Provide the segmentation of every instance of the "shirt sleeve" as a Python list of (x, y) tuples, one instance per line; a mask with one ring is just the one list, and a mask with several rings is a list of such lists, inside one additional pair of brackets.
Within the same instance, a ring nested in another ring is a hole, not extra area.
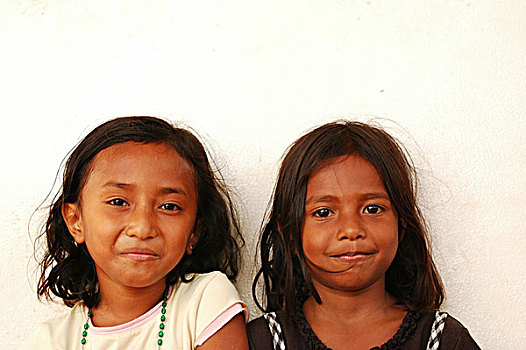
[(462, 350), (480, 350), (480, 348), (473, 338), (471, 336), (466, 328), (464, 328), (462, 332), (459, 335), (456, 342), (455, 349)]
[(457, 320), (453, 316), (448, 316), (440, 343), (440, 348), (443, 349), (473, 350), (480, 350), (480, 348), (475, 341), (471, 336), (468, 330)]
[[(38, 349), (42, 344), (43, 343), (47, 343), (46, 341), (42, 341), (43, 339), (45, 340), (45, 334), (42, 330), (40, 326), (39, 329), (35, 332), (28, 338), (27, 338), (19, 349), (20, 350), (25, 350)], [(44, 349), (46, 348), (45, 346)]]
[[(235, 287), (228, 279), (225, 275), (219, 272), (214, 272), (209, 274), (203, 275), (196, 281), (197, 285), (192, 294), (192, 301), (186, 305), (192, 315), (194, 312), (195, 321), (191, 322), (195, 325), (193, 340), (193, 347), (200, 345), (219, 330), (235, 316), (241, 312), (246, 312), (246, 306), (241, 300)], [(212, 325), (217, 319), (216, 327)], [(239, 303), (240, 309), (234, 306)], [(212, 324), (211, 328), (207, 328)], [(222, 315), (226, 317), (221, 318)]]
[(273, 348), (272, 337), (270, 333), (268, 325), (264, 318), (262, 316), (249, 322), (247, 326), (247, 330), (250, 350), (265, 350)]
[(62, 346), (54, 347), (51, 339), (51, 335), (49, 331), (48, 326), (44, 324), (41, 324), (32, 335), (28, 338), (26, 340), (18, 350), (30, 350), (39, 349), (46, 350), (63, 349)]
[(245, 306), (240, 303), (236, 303), (216, 318), (213, 322), (209, 324), (197, 339), (197, 346), (201, 346), (204, 342), (218, 331), (225, 325), (233, 318), (238, 314), (243, 313), (245, 321), (246, 322), (248, 314)]

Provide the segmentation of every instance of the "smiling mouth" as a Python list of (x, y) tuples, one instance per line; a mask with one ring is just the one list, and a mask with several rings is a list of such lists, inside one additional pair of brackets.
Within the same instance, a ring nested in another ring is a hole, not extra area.
[(333, 258), (342, 262), (349, 263), (360, 262), (366, 260), (372, 256), (372, 253), (344, 253), (346, 254), (335, 255), (331, 255), (331, 258)]
[(128, 251), (120, 253), (120, 256), (133, 260), (141, 262), (144, 261), (150, 261), (158, 259), (159, 257), (158, 255), (152, 252), (131, 251)]

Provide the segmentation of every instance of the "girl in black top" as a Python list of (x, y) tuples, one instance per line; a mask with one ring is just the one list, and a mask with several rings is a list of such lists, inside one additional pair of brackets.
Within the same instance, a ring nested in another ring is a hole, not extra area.
[[(284, 157), (275, 189), (271, 208), (260, 239), (261, 268), (253, 284), (253, 293), (257, 304), (266, 314), (248, 324), (250, 346), (255, 349), (437, 349), (477, 349), (477, 345), (463, 326), (451, 316), (437, 311), (444, 298), (444, 289), (430, 252), (425, 223), (416, 200), (416, 176), (414, 167), (402, 146), (380, 128), (357, 122), (341, 121), (327, 124), (315, 129), (294, 142)], [(265, 303), (259, 303), (256, 294), (258, 281), (262, 278)]]

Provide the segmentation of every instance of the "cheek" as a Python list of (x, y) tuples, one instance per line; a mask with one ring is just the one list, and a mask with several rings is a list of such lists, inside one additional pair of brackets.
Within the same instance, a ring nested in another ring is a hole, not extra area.
[(174, 254), (178, 254), (182, 251), (184, 253), (190, 237), (191, 237), (191, 233), (185, 234), (178, 232), (175, 233), (172, 233), (165, 236), (165, 244), (168, 251)]
[(389, 259), (391, 263), (393, 261), (398, 249), (398, 241), (399, 239), (397, 230), (395, 230), (388, 235), (386, 235), (386, 236), (382, 243), (385, 253), (386, 251), (386, 255)]
[(310, 256), (314, 254), (318, 254), (323, 251), (327, 244), (326, 239), (323, 234), (317, 234), (315, 230), (305, 229), (302, 235), (302, 246), (304, 251), (307, 256)]
[(102, 264), (106, 261), (110, 261), (109, 260), (112, 254), (112, 250), (110, 249), (106, 249), (100, 246), (101, 245), (97, 242), (90, 241), (86, 241), (86, 247), (90, 256), (97, 265)]
[(395, 239), (390, 246), (389, 256), (390, 260), (389, 265), (391, 264), (394, 259), (398, 249), (398, 241), (399, 240)]

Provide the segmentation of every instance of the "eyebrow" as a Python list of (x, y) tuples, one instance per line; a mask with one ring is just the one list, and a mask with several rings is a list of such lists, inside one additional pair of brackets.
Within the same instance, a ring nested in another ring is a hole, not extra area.
[[(324, 203), (337, 202), (339, 201), (338, 197), (330, 195), (323, 195), (319, 196), (313, 196), (309, 198), (306, 200), (305, 205), (307, 205), (313, 203)], [(359, 199), (363, 201), (365, 200), (376, 199), (385, 199), (390, 201), (390, 198), (387, 193), (383, 192), (373, 192), (369, 193), (360, 194)]]
[(170, 194), (174, 193), (177, 194), (181, 194), (185, 196), (187, 195), (185, 191), (181, 188), (175, 187), (161, 187), (161, 188), (160, 192), (163, 194)]
[(124, 188), (133, 187), (133, 185), (131, 184), (118, 182), (110, 181), (102, 185), (102, 187), (111, 187)]
[(307, 199), (305, 203), (305, 205), (307, 205), (313, 203), (326, 203), (338, 201), (338, 198), (334, 196), (328, 195), (323, 195), (319, 196), (313, 196)]
[(374, 192), (370, 193), (361, 194), (360, 199), (364, 200), (381, 198), (383, 199), (390, 200), (390, 198), (388, 194), (384, 192)]
[[(159, 192), (163, 194), (181, 194), (185, 196), (188, 194), (181, 188), (179, 187), (164, 186), (160, 186), (160, 188)], [(119, 182), (110, 181), (105, 183), (102, 187), (114, 187), (123, 189), (136, 187), (132, 184)]]

